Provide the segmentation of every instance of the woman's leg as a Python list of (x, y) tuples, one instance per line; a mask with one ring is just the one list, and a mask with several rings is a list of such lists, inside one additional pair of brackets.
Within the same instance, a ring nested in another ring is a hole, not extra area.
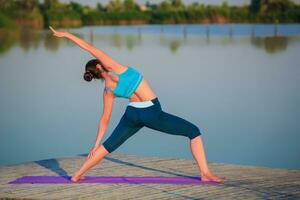
[(134, 112), (130, 109), (126, 109), (126, 110), (115, 129), (114, 129), (112, 133), (101, 146), (98, 147), (93, 156), (86, 160), (82, 167), (75, 173), (71, 180), (75, 182), (80, 179), (85, 179), (82, 177), (81, 176), (94, 166), (100, 162), (104, 157), (115, 150), (122, 144), (130, 137), (143, 127), (138, 121), (135, 121), (136, 117)]
[(80, 179), (85, 179), (82, 177), (81, 176), (94, 166), (100, 162), (109, 152), (105, 149), (103, 145), (102, 145), (98, 147), (93, 156), (86, 160), (82, 167), (72, 176), (71, 180), (75, 182)]
[(149, 110), (145, 111), (144, 115), (141, 114), (146, 127), (147, 127), (163, 132), (174, 135), (179, 135), (188, 137), (190, 140), (190, 145), (193, 156), (196, 161), (200, 171), (201, 175), (201, 180), (206, 181), (210, 181), (208, 180), (222, 182), (225, 180), (218, 177), (210, 172), (206, 159), (204, 148), (202, 141), (200, 130), (197, 126), (190, 122), (184, 119), (166, 112), (158, 108), (153, 107), (153, 111)]
[(209, 173), (209, 170), (206, 158), (206, 156), (203, 143), (202, 140), (201, 135), (190, 140), (190, 145), (191, 151), (195, 160), (196, 160), (198, 167), (201, 172), (201, 176), (205, 174)]
[(210, 181), (210, 180), (219, 182), (223, 182), (225, 178), (223, 177), (219, 177), (210, 172), (208, 166), (205, 153), (204, 146), (202, 140), (202, 136), (200, 135), (190, 140), (190, 146), (193, 156), (196, 161), (201, 174), (201, 180), (204, 181)]

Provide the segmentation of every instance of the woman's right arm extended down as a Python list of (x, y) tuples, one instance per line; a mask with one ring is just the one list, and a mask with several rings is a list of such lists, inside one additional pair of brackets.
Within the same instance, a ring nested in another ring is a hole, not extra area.
[(94, 152), (98, 149), (100, 142), (102, 139), (107, 129), (110, 119), (112, 111), (113, 106), (113, 102), (115, 97), (113, 93), (104, 89), (103, 96), (103, 113), (99, 123), (98, 132), (94, 146), (91, 150), (87, 158), (87, 159), (93, 156)]
[(113, 93), (104, 89), (103, 96), (103, 113), (99, 123), (97, 138), (96, 139), (95, 144), (94, 146), (98, 147), (100, 142), (101, 141), (108, 126), (110, 120), (113, 107), (113, 102), (115, 97)]

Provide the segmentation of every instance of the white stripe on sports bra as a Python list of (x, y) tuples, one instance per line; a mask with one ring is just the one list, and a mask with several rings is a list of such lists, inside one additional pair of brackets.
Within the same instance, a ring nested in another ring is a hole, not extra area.
[(138, 108), (143, 108), (148, 107), (152, 105), (154, 105), (152, 101), (150, 100), (146, 101), (136, 102), (131, 102), (127, 105), (132, 106)]

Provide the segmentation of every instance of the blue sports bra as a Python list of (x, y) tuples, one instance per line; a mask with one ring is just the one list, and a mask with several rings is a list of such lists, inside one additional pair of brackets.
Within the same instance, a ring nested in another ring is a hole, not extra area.
[(110, 89), (116, 96), (126, 98), (130, 98), (131, 96), (135, 91), (141, 82), (143, 78), (143, 76), (137, 70), (132, 67), (128, 66), (128, 67), (124, 73), (118, 74), (112, 71), (112, 73), (113, 73), (119, 77), (119, 79), (116, 88), (112, 90), (111, 89), (106, 87), (106, 89)]

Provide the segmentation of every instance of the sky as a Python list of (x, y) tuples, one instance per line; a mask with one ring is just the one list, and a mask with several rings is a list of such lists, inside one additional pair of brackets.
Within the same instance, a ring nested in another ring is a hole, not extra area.
[[(183, 0), (183, 2), (187, 4), (191, 3), (196, 2), (207, 4), (220, 4), (225, 0)], [(81, 4), (85, 4), (93, 6), (96, 5), (97, 2), (100, 2), (101, 4), (105, 4), (110, 0), (71, 0), (73, 1), (80, 2)], [(227, 2), (231, 5), (238, 5), (249, 4), (250, 2), (250, 0), (227, 0)], [(153, 3), (158, 3), (162, 1), (163, 0), (148, 0)], [(147, 3), (147, 0), (136, 0), (137, 2), (145, 4), (146, 1)], [(59, 0), (62, 2), (69, 2), (70, 0)], [(300, 3), (300, 0), (292, 0), (295, 2)]]

